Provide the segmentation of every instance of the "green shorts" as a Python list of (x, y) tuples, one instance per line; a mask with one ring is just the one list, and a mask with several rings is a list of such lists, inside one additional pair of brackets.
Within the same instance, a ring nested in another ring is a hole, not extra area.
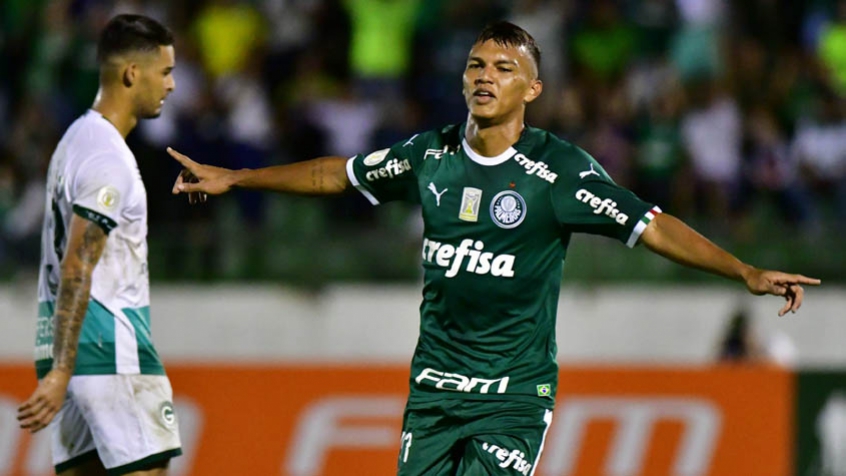
[(446, 399), (424, 406), (417, 404), (405, 408), (402, 441), (398, 461), (398, 476), (477, 476), (500, 475), (505, 476), (532, 475), (539, 460), (548, 428), (552, 419), (552, 411), (529, 403), (504, 401), (486, 402), (451, 399)]

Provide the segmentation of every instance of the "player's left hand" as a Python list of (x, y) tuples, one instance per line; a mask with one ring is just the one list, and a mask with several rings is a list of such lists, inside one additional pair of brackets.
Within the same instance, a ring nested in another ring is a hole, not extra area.
[(811, 285), (815, 286), (821, 283), (820, 279), (810, 278), (802, 275), (785, 273), (777, 271), (754, 269), (745, 276), (745, 282), (747, 287), (750, 292), (756, 295), (770, 294), (772, 295), (783, 296), (786, 300), (785, 306), (779, 311), (779, 316), (782, 316), (789, 312), (795, 313), (800, 307), (802, 303), (804, 295), (804, 288), (800, 285)]
[(34, 433), (46, 427), (63, 406), (71, 374), (65, 370), (53, 369), (40, 381), (38, 386), (29, 399), (19, 406), (17, 416), (21, 428)]
[(197, 194), (196, 197), (203, 197), (199, 194), (217, 195), (229, 191), (232, 187), (232, 170), (224, 168), (201, 164), (169, 147), (166, 151), (184, 167), (173, 186), (172, 194), (188, 193), (190, 202), (190, 194)]

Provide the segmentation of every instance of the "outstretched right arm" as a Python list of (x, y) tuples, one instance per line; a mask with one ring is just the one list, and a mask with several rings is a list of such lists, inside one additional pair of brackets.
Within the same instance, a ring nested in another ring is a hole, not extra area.
[(291, 164), (254, 169), (233, 170), (201, 164), (168, 147), (167, 152), (182, 165), (187, 173), (183, 172), (176, 180), (172, 193), (207, 194), (215, 195), (224, 193), (233, 188), (242, 188), (273, 191), (298, 195), (329, 195), (340, 194), (352, 186), (346, 174), (347, 157), (323, 157)]

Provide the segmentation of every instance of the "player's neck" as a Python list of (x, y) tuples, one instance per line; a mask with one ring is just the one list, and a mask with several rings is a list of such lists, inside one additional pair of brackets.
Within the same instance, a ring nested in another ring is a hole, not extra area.
[(117, 129), (124, 138), (132, 131), (137, 123), (137, 118), (132, 110), (130, 101), (113, 93), (101, 88), (96, 97), (92, 109), (98, 112)]
[(514, 145), (519, 139), (524, 128), (523, 117), (496, 124), (484, 124), (470, 116), (465, 129), (465, 138), (472, 149), (479, 154), (486, 157), (495, 157), (501, 154)]

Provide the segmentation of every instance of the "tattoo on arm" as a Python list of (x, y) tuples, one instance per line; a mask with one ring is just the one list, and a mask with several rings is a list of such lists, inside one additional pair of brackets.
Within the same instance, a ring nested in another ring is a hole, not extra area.
[(312, 187), (315, 193), (320, 193), (324, 192), (325, 186), (324, 168), (324, 164), (322, 160), (318, 160), (312, 168)]
[(103, 229), (93, 222), (74, 216), (72, 220), (83, 220), (84, 230), (75, 230), (73, 224), (65, 259), (62, 264), (61, 276), (54, 319), (54, 359), (53, 368), (65, 370), (72, 373), (75, 367), (79, 336), (88, 305), (93, 271), (105, 248), (107, 236)]

